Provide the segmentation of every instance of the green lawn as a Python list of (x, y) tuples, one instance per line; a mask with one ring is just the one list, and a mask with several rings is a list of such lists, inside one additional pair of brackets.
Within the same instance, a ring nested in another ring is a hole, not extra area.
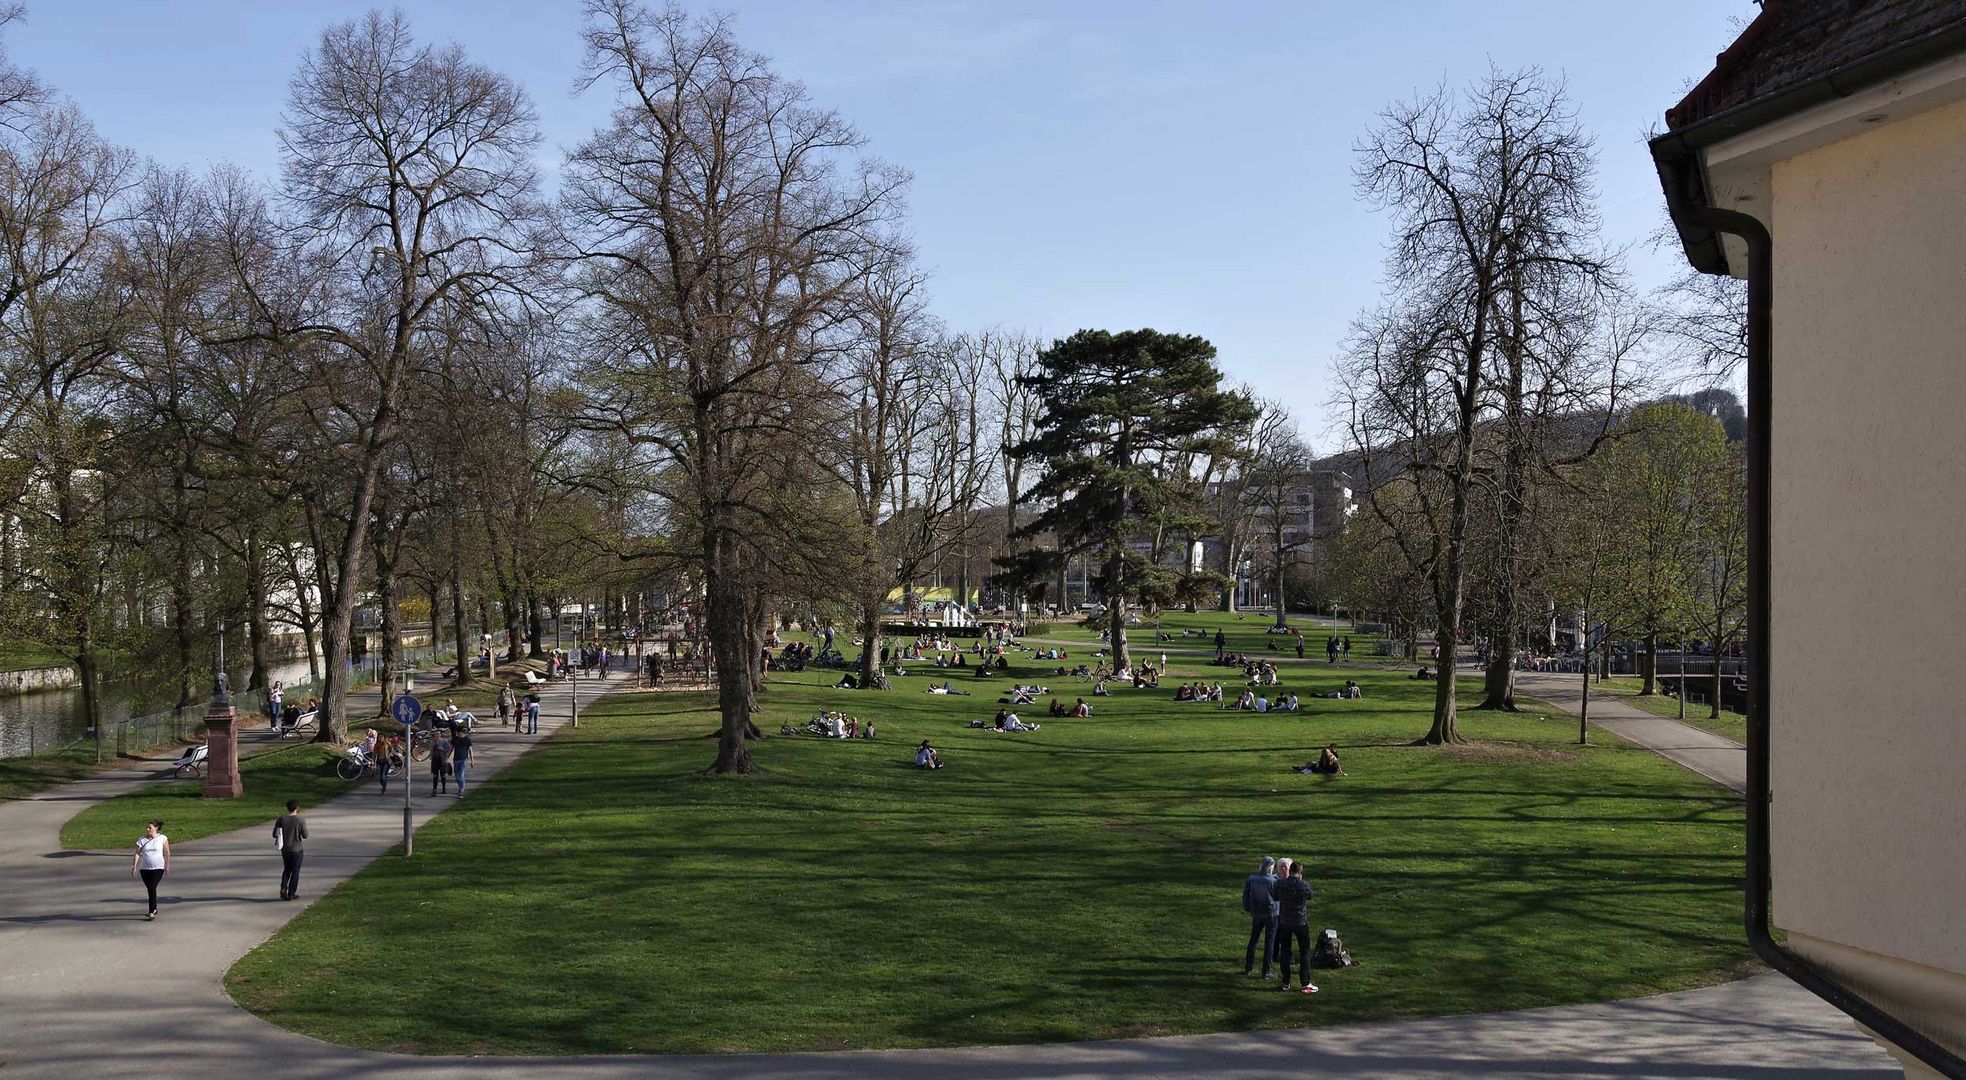
[[(1619, 744), (1572, 746), (1573, 722), (1537, 714), (1469, 714), (1462, 729), (1480, 744), (1446, 750), (1405, 745), (1424, 730), (1431, 686), (1367, 671), (1365, 701), (1316, 700), (1306, 713), (1254, 715), (1168, 701), (1170, 692), (1119, 691), (1086, 720), (1046, 720), (1039, 733), (1004, 736), (966, 726), (996, 709), (997, 678), (966, 699), (929, 696), (914, 675), (886, 694), (825, 690), (831, 673), (773, 678), (761, 724), (769, 733), (828, 704), (879, 720), (878, 742), (772, 737), (754, 745), (763, 773), (743, 779), (707, 777), (713, 721), (707, 694), (617, 695), (421, 830), (416, 860), (380, 859), (235, 965), (226, 981), (236, 1000), (268, 1020), (337, 1043), (422, 1053), (724, 1052), (1035, 1042), (1310, 1025), (1624, 997), (1709, 983), (1738, 973), (1749, 956), (1739, 929), (1743, 808), (1730, 794), (1647, 753)], [(1240, 884), (1260, 854), (1308, 857), (1316, 890), (1312, 925), (1338, 927), (1362, 966), (1323, 974), (1316, 998), (1270, 992), (1241, 973)], [(1312, 778), (1287, 771), (1329, 741), (1341, 747), (1348, 775)], [(925, 736), (944, 751), (945, 770), (912, 769), (911, 747)], [(1068, 703), (1087, 686), (1043, 676)], [(399, 935), (407, 902), (418, 929)], [(385, 934), (391, 963), (371, 962)]]
[(65, 654), (32, 641), (0, 641), (0, 671), (8, 671), (57, 666), (72, 666), (72, 658)]
[[(1172, 641), (1160, 642), (1155, 639), (1155, 616), (1143, 615), (1140, 621), (1129, 625), (1128, 644), (1139, 656), (1167, 649), (1172, 663), (1175, 650), (1186, 649), (1213, 653), (1213, 634), (1222, 631), (1228, 651), (1294, 660), (1295, 637), (1265, 633), (1275, 623), (1273, 614), (1257, 611), (1239, 613), (1170, 611), (1159, 614), (1160, 631), (1171, 636)], [(1347, 620), (1335, 626), (1296, 616), (1289, 623), (1302, 631), (1306, 661), (1326, 665), (1325, 641), (1329, 636), (1351, 637), (1351, 656), (1339, 665), (1405, 665), (1400, 657), (1377, 655), (1376, 648), (1385, 635), (1361, 633)], [(1034, 628), (1030, 636), (1085, 643), (1096, 647), (1104, 624), (1053, 622), (1043, 634)], [(1182, 632), (1200, 630), (1200, 635)]]
[(97, 770), (93, 742), (80, 742), (55, 752), (31, 758), (0, 758), (0, 800), (18, 799), (59, 784), (82, 778)]
[[(1628, 705), (1662, 716), (1677, 718), (1679, 713), (1678, 697), (1661, 694), (1646, 696), (1638, 694), (1643, 682), (1637, 677), (1612, 676), (1606, 683), (1593, 683), (1593, 690), (1607, 689)], [(1720, 718), (1711, 718), (1709, 705), (1689, 699), (1686, 705), (1686, 723), (1745, 744), (1747, 731), (1745, 714), (1723, 709)]]
[(308, 742), (257, 755), (240, 762), (245, 795), (238, 799), (202, 799), (202, 779), (166, 782), (106, 800), (82, 811), (63, 826), (60, 839), (67, 849), (109, 849), (126, 847), (142, 830), (142, 823), (152, 818), (162, 818), (173, 841), (182, 842), (267, 822), (282, 813), (287, 799), (296, 798), (309, 807), (353, 789), (362, 782), (341, 780), (333, 770), (339, 750)]

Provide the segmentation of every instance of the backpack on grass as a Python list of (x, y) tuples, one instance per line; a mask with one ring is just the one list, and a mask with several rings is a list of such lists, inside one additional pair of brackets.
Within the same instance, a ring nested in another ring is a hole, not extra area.
[(1314, 967), (1333, 969), (1355, 966), (1356, 961), (1346, 949), (1336, 930), (1327, 928), (1321, 931), (1313, 948), (1311, 962)]

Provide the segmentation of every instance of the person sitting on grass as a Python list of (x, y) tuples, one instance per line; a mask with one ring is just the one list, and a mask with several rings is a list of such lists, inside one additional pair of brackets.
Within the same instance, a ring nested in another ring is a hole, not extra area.
[(1189, 702), (1195, 700), (1195, 695), (1191, 684), (1183, 684), (1177, 688), (1173, 700), (1180, 702)]
[(943, 767), (941, 759), (928, 740), (923, 740), (918, 746), (915, 757), (915, 764), (917, 768), (928, 769), (939, 769)]
[(1076, 703), (1071, 711), (1070, 715), (1075, 718), (1088, 718), (1091, 714), (1091, 707), (1082, 697), (1077, 699)]
[(1363, 697), (1362, 689), (1355, 681), (1347, 680), (1343, 693), (1344, 697), (1350, 699), (1359, 699)]
[(1260, 713), (1267, 713), (1270, 709), (1270, 704), (1266, 696), (1258, 695), (1254, 705), (1254, 711)]
[(1006, 733), (1029, 732), (1037, 731), (1040, 725), (1024, 723), (1013, 711), (1006, 717), (999, 730)]
[(1299, 697), (1296, 694), (1292, 693), (1285, 698), (1284, 711), (1288, 711), (1292, 712), (1299, 711), (1300, 707)]
[(1235, 710), (1244, 711), (1254, 710), (1255, 705), (1255, 695), (1253, 691), (1245, 689), (1241, 694), (1234, 706)]
[(1053, 717), (1061, 717), (1066, 715), (1066, 708), (1054, 697), (1050, 699), (1048, 710), (1048, 714)]
[(1106, 687), (1106, 681), (1102, 679), (1095, 683), (1092, 693), (1096, 697), (1110, 696), (1110, 692)]
[(1417, 681), (1429, 681), (1435, 678), (1433, 671), (1428, 666), (1422, 665), (1411, 678)]
[(833, 689), (858, 689), (858, 683), (854, 675), (850, 672), (842, 675), (841, 679), (834, 685)]

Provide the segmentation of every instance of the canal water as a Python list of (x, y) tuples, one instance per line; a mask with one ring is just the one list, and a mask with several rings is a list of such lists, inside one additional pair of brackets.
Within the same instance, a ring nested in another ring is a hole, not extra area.
[[(80, 689), (64, 689), (0, 697), (0, 758), (25, 757), (89, 738)], [(176, 706), (177, 690), (174, 680), (122, 679), (103, 683), (102, 706), (106, 732), (113, 731), (125, 720), (169, 712)], [(270, 677), (290, 687), (308, 682), (309, 666), (305, 658), (274, 662)], [(248, 695), (235, 690), (235, 702), (243, 711), (260, 708), (263, 699), (258, 692)], [(248, 671), (244, 669), (229, 674), (232, 687), (244, 687)], [(199, 688), (201, 700), (209, 696), (209, 681)]]

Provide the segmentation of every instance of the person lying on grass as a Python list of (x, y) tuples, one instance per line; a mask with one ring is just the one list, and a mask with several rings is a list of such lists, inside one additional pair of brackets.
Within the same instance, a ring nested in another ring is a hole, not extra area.
[(968, 696), (969, 692), (954, 688), (951, 682), (945, 679), (945, 683), (938, 685), (932, 685), (928, 688), (927, 693), (938, 695), (947, 695)]
[(1329, 775), (1338, 775), (1343, 772), (1339, 757), (1333, 745), (1327, 745), (1316, 759), (1294, 769), (1297, 774), (1312, 775), (1320, 774)]

